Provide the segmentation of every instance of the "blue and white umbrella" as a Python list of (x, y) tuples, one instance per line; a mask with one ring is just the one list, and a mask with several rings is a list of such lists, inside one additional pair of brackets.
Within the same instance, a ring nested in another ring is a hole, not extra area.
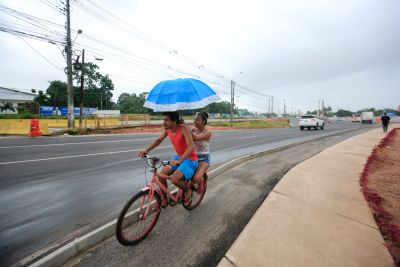
[(144, 106), (151, 109), (156, 112), (172, 111), (192, 109), (196, 109), (204, 107), (211, 103), (218, 101), (220, 98), (208, 85), (198, 80), (190, 78), (181, 78), (177, 79), (163, 81), (159, 83), (151, 90), (147, 96)]

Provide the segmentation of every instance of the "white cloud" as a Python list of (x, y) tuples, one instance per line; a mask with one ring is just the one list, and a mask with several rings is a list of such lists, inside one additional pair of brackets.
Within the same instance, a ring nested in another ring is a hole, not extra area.
[[(282, 104), (284, 98), (288, 106), (305, 111), (317, 108), (319, 98), (324, 100), (326, 105), (354, 110), (366, 107), (396, 107), (400, 102), (398, 85), (400, 81), (400, 27), (400, 4), (397, 0), (301, 1), (293, 0), (205, 1), (179, 0), (125, 1), (111, 2), (103, 0), (95, 2), (143, 32), (124, 31), (122, 24), (117, 27), (92, 17), (74, 5), (72, 15), (72, 28), (83, 30), (83, 35), (78, 37), (77, 44), (86, 45), (87, 59), (93, 61), (95, 52), (105, 57), (103, 62), (96, 62), (104, 73), (109, 73), (115, 84), (115, 99), (121, 92), (138, 93), (148, 90), (159, 80), (185, 75), (171, 71), (168, 66), (214, 81), (224, 82), (224, 86), (210, 84), (221, 94), (224, 100), (229, 100), (229, 82), (218, 77), (218, 73), (230, 79), (241, 71), (245, 73), (237, 78), (238, 83), (253, 90), (274, 96)], [(18, 38), (0, 31), (0, 49), (3, 63), (0, 68), (2, 75), (1, 86), (45, 89), (48, 80), (65, 79), (63, 73), (50, 65)], [(64, 23), (64, 17), (41, 3), (22, 1), (1, 1), (4, 5)], [(265, 112), (268, 101), (263, 95), (249, 94), (238, 88), (237, 92), (239, 107)], [(58, 49), (51, 45), (25, 39), (59, 67), (65, 64)], [(84, 38), (85, 34), (122, 48), (126, 51), (104, 46), (99, 41), (91, 42)], [(154, 41), (149, 41), (148, 35), (154, 37)], [(209, 75), (209, 71), (215, 71), (216, 75)], [(129, 59), (129, 64), (121, 63)], [(178, 52), (170, 54), (171, 49)]]

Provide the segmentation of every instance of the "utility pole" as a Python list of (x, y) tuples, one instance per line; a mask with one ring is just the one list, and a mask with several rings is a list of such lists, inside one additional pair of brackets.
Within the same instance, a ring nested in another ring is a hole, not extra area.
[(270, 115), (271, 101), (270, 97), (269, 99), (268, 97), (268, 117)]
[(274, 111), (273, 110), (273, 95), (271, 98), (271, 115)]
[(283, 115), (285, 118), (286, 114), (286, 111), (285, 98), (284, 101), (284, 111)]
[(234, 110), (234, 91), (235, 83), (234, 79), (240, 75), (244, 73), (242, 72), (241, 72), (235, 76), (235, 77), (231, 79), (231, 103), (230, 107), (231, 123), (231, 127), (233, 127)]
[(66, 24), (67, 36), (66, 54), (67, 52), (67, 79), (68, 87), (67, 92), (68, 108), (67, 106), (68, 112), (68, 128), (73, 129), (74, 127), (74, 107), (73, 90), (72, 69), (72, 53), (71, 46), (72, 46), (71, 42), (70, 11), (70, 4), (69, 0), (66, 0), (66, 10), (67, 20)]
[(320, 112), (321, 104), (321, 100), (319, 99), (318, 107), (318, 111), (317, 114), (318, 112), (318, 117), (320, 117)]
[(82, 49), (82, 56), (81, 73), (81, 78), (80, 95), (80, 113), (79, 122), (79, 126), (82, 130), (82, 124), (83, 106), (83, 100), (84, 94), (83, 96), (84, 82), (84, 63), (85, 49)]
[(234, 113), (233, 115), (234, 109), (234, 89), (235, 83), (232, 79), (231, 81), (231, 98), (230, 113), (231, 113), (230, 116), (231, 117), (230, 120), (231, 127), (233, 127), (233, 117)]

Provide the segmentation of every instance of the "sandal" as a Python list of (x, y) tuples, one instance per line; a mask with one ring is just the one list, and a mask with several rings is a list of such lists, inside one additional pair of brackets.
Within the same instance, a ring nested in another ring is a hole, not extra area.
[(186, 206), (190, 206), (192, 202), (193, 191), (189, 188), (188, 190), (192, 191), (191, 192), (191, 193), (187, 199), (185, 196), (185, 192), (184, 195), (184, 205)]

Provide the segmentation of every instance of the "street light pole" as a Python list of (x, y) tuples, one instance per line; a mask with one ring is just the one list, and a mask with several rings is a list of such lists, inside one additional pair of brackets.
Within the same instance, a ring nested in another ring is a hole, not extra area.
[(66, 25), (67, 35), (67, 43), (66, 47), (67, 59), (67, 81), (68, 85), (67, 92), (67, 97), (68, 105), (67, 103), (68, 115), (68, 128), (73, 129), (74, 127), (74, 107), (73, 90), (72, 69), (72, 61), (71, 40), (70, 15), (70, 5), (69, 0), (66, 0), (66, 9), (67, 21)]

